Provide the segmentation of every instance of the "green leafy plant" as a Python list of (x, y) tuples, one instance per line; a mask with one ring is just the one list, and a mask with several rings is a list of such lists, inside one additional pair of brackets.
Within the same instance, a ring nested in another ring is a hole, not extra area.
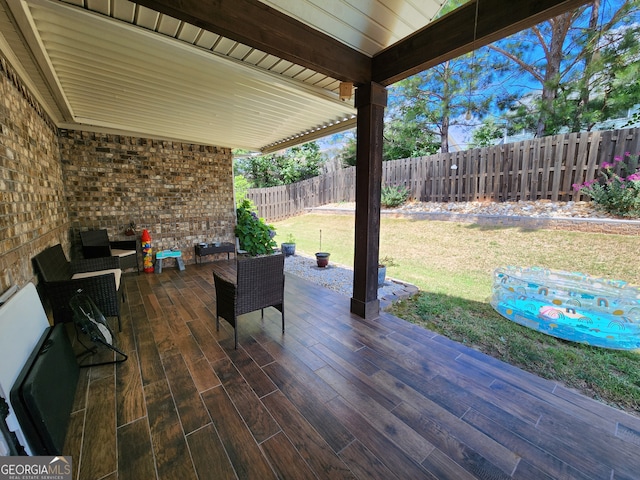
[(409, 191), (407, 187), (403, 186), (384, 186), (381, 191), (381, 206), (389, 208), (394, 208), (403, 204), (408, 199), (409, 195)]
[(379, 266), (393, 267), (398, 266), (393, 257), (388, 256), (384, 256), (380, 258), (378, 262)]
[(295, 255), (296, 243), (295, 239), (292, 233), (287, 234), (287, 240), (282, 242), (281, 247), (282, 253), (287, 257), (294, 255)]
[(249, 255), (253, 256), (272, 253), (277, 244), (273, 239), (275, 235), (275, 228), (271, 225), (266, 224), (264, 220), (258, 217), (255, 211), (255, 207), (250, 200), (244, 199), (236, 210), (237, 214), (237, 224), (235, 229), (235, 233), (239, 240), (240, 249), (246, 251)]
[[(624, 159), (618, 156), (614, 158), (614, 163), (603, 162), (597, 177), (582, 184), (574, 184), (573, 189), (591, 197), (598, 207), (613, 215), (624, 217), (640, 217), (640, 169), (638, 169), (638, 159), (640, 154), (633, 155), (626, 151)], [(622, 175), (615, 172), (618, 167)]]
[(254, 156), (247, 156), (235, 159), (234, 164), (236, 175), (243, 175), (251, 184), (253, 189), (288, 184), (314, 177), (321, 173), (321, 167), (326, 160), (320, 149), (319, 145), (315, 142), (311, 142), (291, 148), (280, 154), (273, 154)]
[(244, 176), (240, 175), (234, 175), (234, 189), (236, 200), (236, 207), (238, 208), (247, 197), (248, 191), (251, 187), (250, 183)]

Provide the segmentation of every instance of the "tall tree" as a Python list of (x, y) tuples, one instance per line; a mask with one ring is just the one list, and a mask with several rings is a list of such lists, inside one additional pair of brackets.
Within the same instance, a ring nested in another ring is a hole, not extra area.
[(395, 122), (405, 126), (414, 136), (416, 142), (432, 143), (432, 138), (439, 138), (441, 152), (449, 152), (449, 129), (454, 125), (469, 125), (473, 116), (482, 116), (486, 113), (493, 98), (487, 94), (487, 88), (492, 80), (492, 69), (484, 68), (488, 60), (485, 49), (445, 62), (399, 82), (392, 87), (390, 96), (395, 106), (389, 109), (388, 122), (392, 126)]
[(590, 79), (593, 74), (593, 62), (596, 50), (594, 44), (596, 41), (598, 29), (598, 23), (601, 3), (600, 0), (594, 0), (592, 5), (589, 23), (586, 33), (586, 40), (584, 56), (584, 68), (579, 87), (580, 99), (577, 108), (573, 129), (575, 131), (580, 130), (580, 124), (586, 108), (590, 100)]
[[(593, 123), (605, 115), (607, 101), (613, 94), (617, 107), (639, 101), (626, 94), (622, 88), (614, 88), (621, 76), (627, 78), (634, 73), (633, 65), (637, 63), (637, 43), (639, 0), (611, 0), (605, 9), (600, 0), (593, 0), (590, 4), (559, 16), (494, 44), (489, 47), (511, 61), (520, 72), (529, 88), (537, 89), (540, 93), (534, 102), (520, 102), (517, 115), (524, 126), (532, 127), (538, 137), (555, 133), (564, 126), (574, 130), (591, 128)], [(601, 99), (594, 103), (595, 96)]]
[(536, 115), (535, 128), (536, 136), (540, 137), (552, 130), (556, 125), (550, 125), (554, 102), (558, 96), (559, 86), (574, 72), (577, 63), (576, 50), (566, 45), (568, 33), (575, 19), (581, 15), (585, 8), (581, 8), (564, 14), (508, 38), (503, 41), (489, 46), (489, 48), (503, 55), (514, 63), (520, 72), (531, 76), (530, 84), (538, 83), (541, 93), (538, 102), (528, 106), (528, 109), (520, 108), (521, 116), (525, 111), (532, 112)]
[[(585, 35), (584, 58), (584, 71), (576, 89), (580, 93), (573, 130), (577, 131), (581, 129), (590, 130), (595, 123), (624, 115), (629, 108), (640, 103), (640, 26), (639, 21), (640, 1), (627, 1), (609, 17), (605, 14), (604, 7), (596, 0), (593, 6), (589, 27)], [(602, 25), (598, 25), (598, 17), (602, 20)]]
[[(433, 154), (437, 152), (439, 148), (439, 140), (435, 137), (427, 132), (425, 132), (414, 122), (405, 121), (402, 117), (393, 118), (389, 117), (385, 122), (383, 140), (383, 161), (405, 158), (419, 157)], [(355, 129), (348, 134), (343, 137), (343, 146), (339, 155), (343, 166), (356, 166), (356, 142)], [(390, 103), (393, 109), (393, 102)]]

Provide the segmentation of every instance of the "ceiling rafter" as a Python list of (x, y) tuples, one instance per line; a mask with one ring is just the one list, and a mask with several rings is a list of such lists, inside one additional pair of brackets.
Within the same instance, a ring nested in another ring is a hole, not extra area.
[(343, 81), (352, 81), (357, 85), (373, 81), (384, 85), (388, 85), (443, 62), (560, 14), (588, 3), (588, 0), (510, 0), (472, 0), (445, 16), (377, 54), (372, 59), (320, 32), (256, 0), (236, 0), (232, 6), (213, 0), (184, 0), (176, 4), (170, 0), (140, 0), (139, 3), (159, 12), (171, 15), (263, 51)]
[(389, 85), (448, 60), (452, 59), (553, 17), (586, 4), (589, 0), (540, 0), (535, 2), (528, 0), (476, 0), (468, 3), (374, 56), (372, 64), (372, 80), (383, 85)]

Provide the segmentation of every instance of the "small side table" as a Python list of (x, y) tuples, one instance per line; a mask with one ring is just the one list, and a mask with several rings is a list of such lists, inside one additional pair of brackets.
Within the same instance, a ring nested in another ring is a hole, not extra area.
[(162, 273), (163, 263), (163, 259), (168, 258), (175, 258), (177, 263), (178, 268), (181, 272), (185, 270), (185, 266), (182, 257), (181, 251), (165, 250), (156, 253), (156, 257), (155, 270), (156, 273)]
[(235, 253), (235, 245), (232, 243), (221, 243), (220, 245), (216, 246), (209, 244), (205, 246), (198, 244), (195, 245), (195, 256), (196, 264), (199, 257), (200, 259), (200, 263), (202, 263), (202, 258), (203, 256), (221, 253), (227, 253), (227, 259), (230, 260), (230, 253)]

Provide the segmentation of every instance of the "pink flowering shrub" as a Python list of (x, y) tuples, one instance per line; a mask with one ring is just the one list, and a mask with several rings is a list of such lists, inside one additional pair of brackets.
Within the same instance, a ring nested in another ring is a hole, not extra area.
[[(603, 162), (597, 177), (582, 184), (573, 184), (574, 189), (592, 198), (599, 208), (614, 215), (624, 217), (640, 217), (640, 170), (638, 166), (638, 160), (640, 153), (633, 155), (626, 151), (624, 160), (622, 157), (614, 157), (614, 163)], [(621, 173), (625, 176), (614, 173), (619, 164)]]

